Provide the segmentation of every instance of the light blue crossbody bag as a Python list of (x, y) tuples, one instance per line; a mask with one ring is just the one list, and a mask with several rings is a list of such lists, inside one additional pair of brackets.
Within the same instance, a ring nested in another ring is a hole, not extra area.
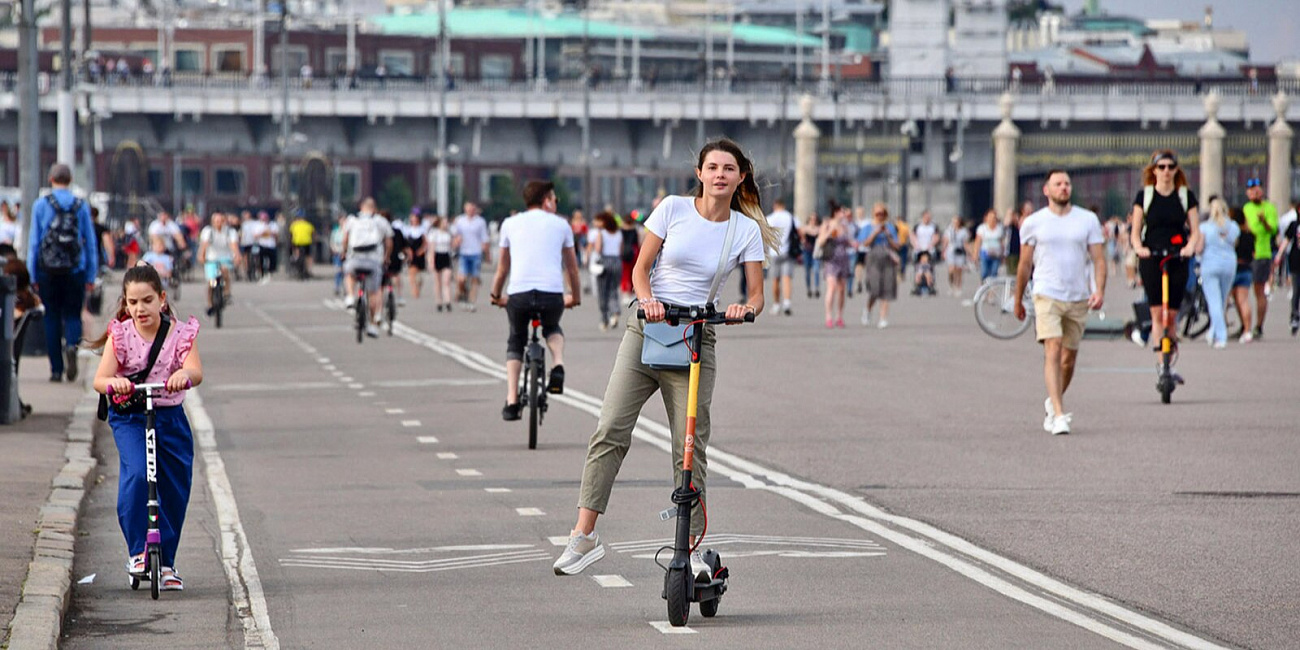
[[(644, 366), (657, 370), (682, 370), (690, 368), (691, 354), (685, 342), (685, 331), (691, 326), (689, 322), (680, 322), (676, 327), (666, 322), (645, 323), (643, 334), (643, 346), (641, 360)], [(738, 217), (733, 213), (729, 220), (727, 231), (717, 269), (711, 287), (707, 303), (712, 304), (719, 289), (732, 248), (736, 223)]]

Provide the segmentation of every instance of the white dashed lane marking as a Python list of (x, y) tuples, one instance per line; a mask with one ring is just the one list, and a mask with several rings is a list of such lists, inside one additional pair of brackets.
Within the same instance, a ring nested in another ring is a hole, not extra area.
[(458, 475), (466, 477), (478, 477), (483, 475), (479, 470), (473, 469), (457, 469), (456, 471)]
[(443, 460), (454, 460), (460, 458), (456, 453), (448, 452), (442, 452), (437, 454), (438, 459)]
[(403, 420), (400, 424), (404, 427), (417, 427), (421, 426), (421, 420)]
[(377, 394), (372, 391), (363, 391), (358, 393), (358, 397), (373, 397)]
[[(417, 436), (417, 441), (422, 444), (436, 444), (439, 442), (437, 437), (431, 436)], [(443, 454), (439, 454), (440, 459)], [(454, 457), (454, 453), (452, 456)]]
[(363, 384), (357, 383), (352, 383), (347, 385), (349, 389), (357, 390), (362, 389), (365, 387)]
[(614, 588), (633, 587), (632, 583), (619, 575), (596, 575), (591, 577), (603, 588)]
[(659, 631), (664, 634), (697, 634), (697, 632), (688, 626), (677, 627), (673, 627), (666, 621), (649, 621), (650, 625)]
[(496, 487), (489, 487), (484, 490), (489, 493), (509, 493), (512, 491), (508, 488)]
[(539, 508), (530, 507), (515, 508), (518, 515), (523, 516), (545, 516), (545, 512)]
[(405, 410), (401, 408), (390, 408), (386, 409), (386, 414), (401, 414), (405, 413)]

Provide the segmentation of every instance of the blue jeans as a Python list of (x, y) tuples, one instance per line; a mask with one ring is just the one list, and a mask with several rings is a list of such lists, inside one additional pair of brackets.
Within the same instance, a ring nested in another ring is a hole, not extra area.
[(821, 285), (821, 260), (815, 259), (812, 250), (805, 250), (803, 253), (803, 258), (805, 270), (805, 279), (806, 289), (809, 293), (815, 289), (820, 293)]
[(997, 276), (1000, 264), (1000, 260), (982, 251), (980, 252), (981, 274), (981, 282)]
[(1231, 290), (1235, 274), (1235, 264), (1230, 262), (1222, 265), (1211, 262), (1202, 264), (1200, 269), (1202, 286), (1205, 296), (1211, 322), (1210, 339), (1215, 342), (1227, 342), (1227, 333), (1225, 312), (1227, 296)]
[[(156, 407), (156, 435), (157, 485), (160, 515), (158, 526), (161, 536), (161, 562), (163, 566), (173, 567), (190, 495), (193, 463), (193, 446), (192, 433), (183, 406)], [(119, 522), (131, 557), (145, 552), (148, 526), (145, 438), (145, 414), (122, 415), (110, 410), (109, 421), (120, 457), (120, 470), (117, 509)]]
[(46, 338), (46, 346), (52, 374), (63, 374), (65, 364), (63, 355), (65, 348), (78, 345), (82, 338), (82, 328), (81, 313), (85, 298), (85, 282), (83, 276), (78, 273), (63, 275), (49, 275), (38, 272), (39, 296), (45, 307), (44, 322)]

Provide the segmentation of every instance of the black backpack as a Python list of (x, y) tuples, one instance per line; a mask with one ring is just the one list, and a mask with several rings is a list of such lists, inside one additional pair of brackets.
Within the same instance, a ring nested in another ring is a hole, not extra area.
[(788, 245), (788, 257), (793, 258), (799, 258), (802, 254), (802, 238), (797, 224), (792, 222), (791, 228), (787, 237)]
[(78, 214), (82, 206), (81, 199), (75, 199), (69, 208), (64, 209), (52, 194), (45, 198), (55, 213), (39, 246), (38, 258), (40, 270), (52, 275), (66, 275), (77, 269), (81, 264), (82, 246), (79, 234)]

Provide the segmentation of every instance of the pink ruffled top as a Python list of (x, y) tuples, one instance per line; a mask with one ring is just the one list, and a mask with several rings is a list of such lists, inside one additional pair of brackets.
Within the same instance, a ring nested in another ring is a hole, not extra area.
[[(193, 346), (200, 327), (198, 321), (192, 316), (184, 323), (173, 321), (155, 364), (144, 383), (165, 383), (170, 376), (182, 367)], [(109, 326), (114, 352), (119, 365), (118, 376), (127, 376), (143, 370), (147, 364), (150, 349), (154, 341), (144, 339), (130, 318), (110, 321)], [(183, 403), (185, 391), (175, 393), (165, 392), (155, 399), (156, 406), (174, 406)]]

